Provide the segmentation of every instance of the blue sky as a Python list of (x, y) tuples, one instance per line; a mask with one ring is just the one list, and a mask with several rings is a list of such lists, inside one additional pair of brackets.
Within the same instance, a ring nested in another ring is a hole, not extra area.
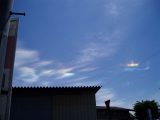
[(111, 105), (115, 106), (130, 107), (130, 109), (137, 100), (154, 99), (158, 102), (160, 102), (160, 76), (160, 46), (160, 13), (159, 15), (160, 7), (160, 0), (33, 0), (15, 0), (13, 8), (14, 11), (22, 12), (26, 12), (26, 17), (20, 17), (20, 20), (18, 36), (18, 40), (15, 63), (14, 78), (13, 82), (14, 86), (83, 86), (102, 85), (102, 87), (97, 94), (97, 105), (104, 105), (104, 101), (111, 98)]

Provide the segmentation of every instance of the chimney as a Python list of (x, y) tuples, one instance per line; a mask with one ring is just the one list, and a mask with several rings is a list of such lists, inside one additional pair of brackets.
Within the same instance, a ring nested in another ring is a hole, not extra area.
[(106, 109), (109, 110), (110, 108), (110, 100), (106, 100), (108, 101), (105, 101)]

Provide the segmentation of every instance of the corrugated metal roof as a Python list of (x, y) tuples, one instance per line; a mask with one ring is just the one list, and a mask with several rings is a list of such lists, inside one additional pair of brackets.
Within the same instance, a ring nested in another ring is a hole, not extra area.
[(64, 93), (76, 93), (83, 92), (87, 91), (96, 93), (101, 87), (102, 86), (15, 86), (13, 87), (12, 88), (13, 94), (16, 93), (14, 94), (19, 93), (41, 93), (45, 94), (48, 93), (54, 94), (54, 93), (56, 94), (61, 93), (59, 94)]
[(62, 89), (66, 88), (64, 89), (78, 88), (78, 89), (81, 88), (83, 89), (88, 88), (99, 88), (100, 90), (101, 86), (14, 86), (11, 88), (16, 89), (24, 89), (22, 88), (27, 89), (25, 88), (29, 89), (27, 88), (32, 88), (36, 89), (34, 88), (39, 89), (49, 89), (47, 88), (54, 89), (60, 89), (64, 88)]

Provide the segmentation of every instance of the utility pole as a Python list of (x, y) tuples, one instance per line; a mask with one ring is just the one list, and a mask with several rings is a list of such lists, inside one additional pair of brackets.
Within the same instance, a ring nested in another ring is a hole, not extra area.
[(12, 91), (12, 79), (14, 63), (15, 53), (17, 37), (18, 25), (19, 19), (17, 18), (9, 20), (12, 15), (21, 15), (25, 16), (25, 13), (21, 13), (13, 12), (11, 11), (12, 3), (13, 0), (0, 0), (0, 120), (9, 120), (10, 116), (11, 101)]
[(25, 17), (25, 13), (21, 13), (13, 12), (11, 11), (12, 5), (12, 1), (14, 0), (0, 0), (0, 120), (9, 120), (10, 116), (11, 101), (12, 89), (12, 78), (14, 63), (15, 54), (17, 35), (18, 25), (19, 19), (14, 19), (10, 20), (10, 17), (13, 15), (24, 15)]
[(0, 120), (9, 120), (9, 109), (7, 107), (6, 103), (7, 103), (5, 98), (9, 96), (4, 92), (3, 93), (2, 86), (4, 83), (5, 82), (3, 77), (4, 75), (4, 70), (5, 60), (7, 45), (8, 35), (9, 23), (10, 13), (12, 5), (12, 0), (0, 0)]

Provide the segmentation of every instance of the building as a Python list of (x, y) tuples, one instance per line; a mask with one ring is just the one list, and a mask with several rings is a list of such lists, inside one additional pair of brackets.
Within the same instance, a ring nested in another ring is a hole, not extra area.
[(110, 106), (109, 110), (108, 108), (105, 107), (107, 106), (98, 106), (96, 107), (97, 113), (97, 120), (133, 120), (130, 115), (129, 111), (133, 111), (134, 110), (118, 107), (114, 107)]
[(100, 88), (100, 86), (96, 86), (94, 87), (16, 87), (12, 89), (12, 96), (11, 115), (10, 120), (96, 120), (97, 116), (96, 115), (96, 107), (95, 94)]

